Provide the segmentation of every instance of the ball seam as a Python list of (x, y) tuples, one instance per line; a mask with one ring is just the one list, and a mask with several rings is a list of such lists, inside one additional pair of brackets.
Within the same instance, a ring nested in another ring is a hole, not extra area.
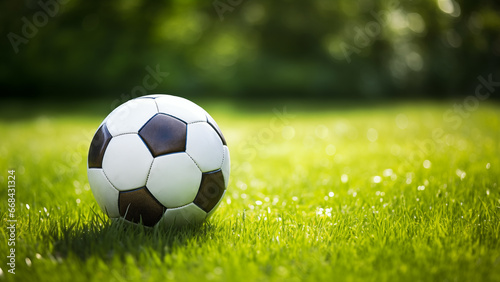
[(156, 158), (153, 158), (153, 161), (152, 161), (150, 166), (148, 172), (145, 183), (146, 188), (147, 186), (147, 184), (149, 180), (153, 164), (154, 164)]
[(187, 125), (189, 125), (199, 123), (208, 123), (205, 121), (195, 121), (193, 122), (187, 123)]
[(202, 170), (192, 156), (190, 156), (190, 155), (186, 150), (185, 154), (186, 152), (186, 156), (187, 154), (192, 161), (193, 161), (200, 171), (200, 172), (204, 173), (203, 172)]

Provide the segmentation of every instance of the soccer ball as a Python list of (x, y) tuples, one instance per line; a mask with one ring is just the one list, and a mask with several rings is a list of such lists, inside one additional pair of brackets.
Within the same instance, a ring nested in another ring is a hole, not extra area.
[(203, 109), (189, 100), (171, 95), (150, 95), (137, 98), (124, 103), (109, 114), (97, 129), (90, 146), (88, 157), (88, 175), (89, 183), (95, 198), (101, 209), (111, 218), (123, 218), (129, 221), (150, 226), (161, 224), (177, 226), (200, 223), (213, 213), (221, 201), (227, 188), (230, 171), (230, 155), (225, 139), (214, 119)]

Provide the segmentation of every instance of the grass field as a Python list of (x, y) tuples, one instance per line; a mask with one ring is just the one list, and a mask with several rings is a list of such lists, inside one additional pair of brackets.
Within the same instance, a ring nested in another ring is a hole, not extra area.
[[(478, 108), (461, 116), (449, 112), (454, 102), (400, 104), (354, 107), (350, 106), (283, 103), (239, 106), (228, 103), (201, 103), (218, 122), (227, 139), (232, 159), (232, 172), (227, 194), (214, 216), (201, 227), (176, 230), (163, 227), (149, 228), (111, 221), (100, 211), (89, 188), (86, 173), (86, 160), (89, 143), (96, 128), (109, 111), (109, 104), (86, 105), (93, 110), (87, 112), (82, 105), (76, 110), (57, 111), (57, 106), (47, 106), (47, 111), (3, 104), (0, 125), (0, 205), (3, 220), (8, 218), (8, 169), (14, 169), (16, 178), (16, 208), (15, 275), (8, 272), (8, 223), (4, 221), (0, 233), (0, 281), (203, 281), (500, 281), (500, 105), (482, 101)], [(35, 112), (24, 119), (22, 112), (31, 110)]]

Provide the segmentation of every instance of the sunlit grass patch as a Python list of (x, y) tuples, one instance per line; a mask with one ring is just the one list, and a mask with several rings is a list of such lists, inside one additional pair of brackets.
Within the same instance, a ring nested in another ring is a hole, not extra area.
[[(224, 103), (202, 105), (212, 114), (224, 132), (231, 152), (232, 172), (228, 190), (218, 211), (204, 226), (173, 229), (160, 226), (153, 229), (110, 220), (100, 211), (92, 196), (86, 175), (86, 156), (91, 137), (106, 113), (44, 115), (22, 120), (0, 122), (0, 168), (0, 193), (7, 194), (7, 169), (16, 169), (16, 275), (9, 274), (7, 264), (1, 264), (0, 279), (24, 281), (86, 281), (163, 280), (188, 281), (211, 280), (312, 280), (377, 280), (445, 280), (490, 281), (500, 279), (500, 195), (498, 185), (500, 170), (500, 109), (497, 105), (484, 103), (457, 126), (443, 117), (451, 104), (427, 103), (355, 108), (300, 105), (293, 103), (275, 106), (263, 105), (258, 112)], [(8, 230), (2, 227), (0, 254), (5, 257), (9, 251), (7, 244)], [(7, 200), (0, 203), (3, 218), (7, 217)]]

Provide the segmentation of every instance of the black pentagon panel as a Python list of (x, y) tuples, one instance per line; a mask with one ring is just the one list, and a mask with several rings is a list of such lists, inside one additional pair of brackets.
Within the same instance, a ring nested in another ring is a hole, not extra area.
[(182, 121), (166, 114), (157, 114), (152, 118), (139, 130), (139, 134), (146, 144), (154, 157), (161, 155), (177, 152), (183, 152), (186, 148), (186, 139), (187, 125)]
[(212, 123), (207, 117), (207, 122), (217, 133), (218, 134), (222, 141), (223, 145), (227, 145), (226, 141), (222, 133), (217, 125)]
[(204, 173), (202, 174), (202, 178), (199, 190), (193, 202), (203, 210), (208, 213), (213, 209), (220, 200), (223, 195), (225, 188), (223, 175), (221, 170), (216, 170), (216, 171)]
[(119, 214), (126, 219), (135, 223), (139, 223), (142, 218), (142, 223), (147, 226), (154, 226), (161, 218), (166, 210), (164, 206), (156, 200), (146, 187), (144, 187), (130, 191), (121, 191), (119, 194)]
[(97, 130), (91, 142), (89, 150), (88, 159), (88, 164), (89, 168), (102, 168), (102, 163), (104, 154), (109, 143), (112, 137), (107, 128), (105, 123)]

